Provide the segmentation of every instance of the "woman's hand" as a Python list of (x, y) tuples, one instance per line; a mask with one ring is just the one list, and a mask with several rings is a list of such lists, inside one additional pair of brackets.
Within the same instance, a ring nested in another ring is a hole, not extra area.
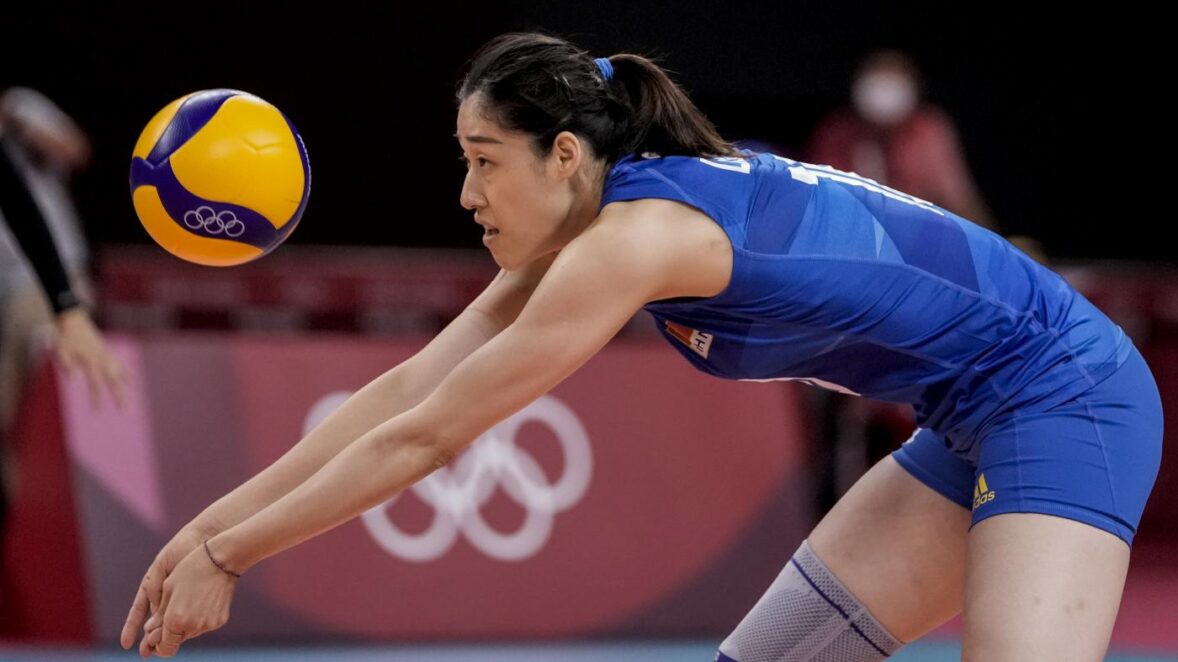
[[(124, 649), (129, 649), (134, 644), (140, 630), (151, 615), (158, 612), (162, 599), (164, 582), (182, 560), (194, 550), (201, 548), (203, 541), (215, 535), (217, 531), (203, 529), (196, 526), (190, 525), (178, 532), (157, 555), (145, 574), (138, 589), (120, 637), (120, 642)], [(151, 652), (153, 648), (148, 646), (150, 632), (145, 631), (140, 647), (141, 654), (146, 658)]]
[(146, 658), (153, 652), (161, 657), (170, 657), (176, 654), (184, 641), (221, 627), (228, 619), (237, 578), (216, 565), (204, 545), (200, 545), (186, 556), (164, 582), (161, 603), (146, 625), (148, 633), (144, 641), (147, 651), (141, 646), (140, 653)]

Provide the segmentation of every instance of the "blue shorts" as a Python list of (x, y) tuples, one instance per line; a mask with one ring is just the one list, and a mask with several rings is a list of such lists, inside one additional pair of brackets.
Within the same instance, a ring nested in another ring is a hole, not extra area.
[(1135, 349), (1116, 372), (1080, 396), (1044, 411), (1015, 412), (992, 427), (980, 442), (977, 465), (950, 451), (943, 437), (927, 429), (920, 429), (891, 456), (922, 483), (972, 512), (971, 526), (992, 515), (1015, 512), (1048, 514), (1083, 522), (1114, 534), (1130, 545), (1158, 472), (1161, 456), (1163, 424), (1160, 397), (1149, 367)]

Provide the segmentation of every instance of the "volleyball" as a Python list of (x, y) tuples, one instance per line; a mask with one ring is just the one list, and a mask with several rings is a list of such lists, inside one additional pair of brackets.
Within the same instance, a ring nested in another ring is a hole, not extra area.
[(296, 227), (305, 209), (310, 189), (310, 169), (305, 146), (295, 127), (275, 106), (252, 94), (228, 88), (198, 91), (175, 100), (154, 115), (134, 146), (130, 175), (131, 197), (136, 214), (149, 235), (165, 250), (187, 261), (210, 266), (232, 266), (255, 260), (279, 246)]

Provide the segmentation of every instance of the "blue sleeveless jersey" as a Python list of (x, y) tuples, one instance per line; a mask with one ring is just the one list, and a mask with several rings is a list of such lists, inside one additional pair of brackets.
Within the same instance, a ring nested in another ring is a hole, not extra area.
[(731, 283), (716, 297), (660, 300), (645, 305), (666, 339), (699, 369), (720, 377), (744, 380), (797, 380), (870, 398), (913, 404), (919, 425), (943, 434), (961, 455), (975, 456), (975, 443), (990, 421), (1013, 409), (1048, 408), (1090, 389), (1125, 361), (1133, 347), (1123, 331), (1060, 278), (994, 234), (935, 205), (850, 173), (764, 153), (747, 158), (625, 157), (614, 166), (605, 185), (602, 203), (645, 198), (670, 199), (698, 208), (722, 227), (734, 247)]

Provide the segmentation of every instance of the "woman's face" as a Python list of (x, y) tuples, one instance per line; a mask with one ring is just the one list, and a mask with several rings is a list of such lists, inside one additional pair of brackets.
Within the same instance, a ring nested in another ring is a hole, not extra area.
[(484, 242), (499, 266), (509, 270), (517, 269), (542, 256), (562, 248), (571, 238), (567, 236), (568, 221), (574, 202), (575, 189), (556, 148), (546, 157), (538, 156), (531, 145), (529, 136), (505, 130), (482, 113), (482, 95), (477, 93), (461, 102), (457, 119), (457, 136), (467, 165), (467, 171), (460, 197), (461, 206), (475, 212), (475, 221), (484, 228)]

